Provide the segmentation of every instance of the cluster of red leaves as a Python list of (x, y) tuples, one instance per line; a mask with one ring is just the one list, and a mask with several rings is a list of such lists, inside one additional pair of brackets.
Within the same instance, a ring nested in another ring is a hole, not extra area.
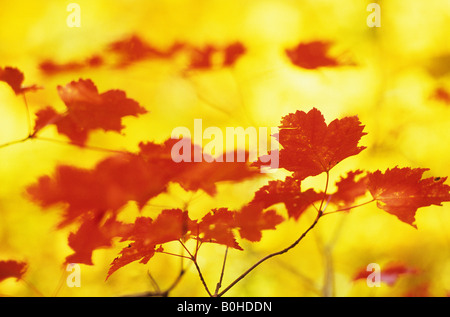
[[(146, 41), (137, 35), (131, 35), (131, 36), (109, 43), (105, 52), (95, 54), (86, 60), (78, 61), (71, 61), (64, 63), (58, 63), (49, 59), (45, 60), (38, 66), (44, 75), (53, 75), (65, 72), (76, 72), (84, 69), (101, 67), (107, 64), (109, 60), (115, 59), (114, 66), (121, 68), (127, 67), (135, 63), (148, 60), (165, 60), (170, 61), (174, 59), (177, 54), (185, 54), (189, 60), (187, 68), (190, 70), (209, 70), (215, 67), (219, 67), (224, 68), (233, 66), (236, 62), (246, 51), (245, 46), (240, 42), (231, 43), (221, 47), (212, 44), (208, 44), (203, 47), (198, 47), (188, 43), (176, 42), (166, 49), (159, 48)], [(219, 63), (214, 62), (217, 55), (220, 59)]]
[[(210, 70), (218, 67), (222, 68), (231, 67), (236, 63), (236, 61), (246, 53), (247, 49), (242, 43), (237, 41), (223, 46), (219, 46), (214, 44), (207, 44), (202, 47), (197, 46), (184, 42), (175, 42), (167, 48), (163, 49), (155, 46), (143, 39), (139, 36), (134, 34), (128, 37), (109, 43), (105, 52), (97, 53), (86, 59), (81, 61), (74, 60), (64, 63), (58, 63), (50, 59), (43, 60), (39, 66), (43, 74), (48, 75), (54, 75), (59, 73), (80, 71), (84, 69), (95, 68), (107, 65), (110, 59), (116, 59), (115, 66), (120, 68), (127, 67), (135, 63), (148, 60), (166, 60), (171, 61), (179, 54), (186, 54), (188, 61), (187, 70)], [(324, 41), (313, 41), (309, 42), (302, 42), (294, 47), (285, 49), (285, 53), (291, 63), (296, 66), (305, 69), (313, 70), (323, 67), (335, 67), (350, 64), (343, 62), (328, 53), (333, 43)]]
[[(230, 162), (205, 159), (201, 162), (174, 162), (171, 155), (172, 148), (178, 140), (169, 139), (161, 144), (149, 142), (139, 144), (139, 151), (118, 153), (105, 158), (89, 169), (59, 164), (52, 176), (44, 175), (26, 189), (30, 199), (44, 208), (59, 206), (64, 210), (60, 227), (75, 223), (79, 224), (78, 230), (69, 235), (68, 244), (75, 251), (65, 259), (67, 263), (75, 262), (92, 265), (92, 254), (96, 249), (112, 246), (114, 237), (129, 244), (111, 264), (107, 278), (121, 267), (135, 261), (147, 263), (156, 252), (164, 252), (164, 244), (174, 241), (183, 242), (193, 238), (199, 246), (203, 243), (215, 243), (242, 250), (237, 237), (254, 242), (261, 240), (263, 231), (273, 229), (285, 220), (273, 207), (279, 203), (285, 206), (288, 218), (298, 220), (309, 207), (316, 207), (319, 216), (324, 215), (323, 202), (337, 206), (337, 211), (351, 210), (358, 199), (370, 193), (379, 208), (395, 216), (400, 220), (416, 228), (415, 215), (418, 208), (434, 205), (450, 200), (450, 186), (444, 184), (446, 177), (423, 178), (424, 168), (394, 167), (383, 172), (379, 170), (372, 172), (360, 170), (350, 171), (335, 183), (336, 192), (328, 193), (329, 172), (342, 160), (358, 154), (366, 148), (358, 143), (365, 134), (364, 127), (356, 116), (333, 120), (328, 125), (320, 111), (314, 107), (309, 112), (299, 111), (282, 117), (278, 135), (274, 135), (280, 144), (278, 167), (292, 173), (283, 180), (272, 180), (257, 190), (249, 202), (237, 210), (218, 208), (208, 211), (201, 219), (191, 219), (187, 210), (165, 209), (154, 219), (142, 216), (137, 218), (134, 223), (124, 223), (117, 220), (117, 215), (131, 201), (136, 202), (141, 209), (153, 198), (167, 191), (169, 183), (176, 183), (189, 192), (201, 190), (212, 196), (216, 194), (218, 182), (228, 181), (237, 182), (259, 175), (259, 168), (266, 157), (261, 157), (255, 162)], [(35, 130), (31, 137), (47, 125), (55, 125), (59, 133), (69, 137), (72, 143), (83, 147), (90, 132), (99, 129), (119, 132), (123, 129), (122, 117), (142, 115), (148, 111), (118, 89), (99, 93), (92, 80), (81, 80), (57, 87), (59, 95), (68, 110), (59, 114), (51, 106), (36, 113)], [(1, 70), (0, 79), (8, 84), (16, 94), (21, 94), (31, 88), (22, 87), (23, 73), (7, 66)], [(317, 192), (314, 188), (303, 189), (302, 183), (305, 179), (327, 173), (326, 190)], [(7, 262), (0, 265), (6, 276), (21, 278), (24, 265)], [(189, 141), (193, 158), (203, 150)], [(206, 62), (202, 59), (209, 54), (204, 51), (199, 55), (198, 68)], [(230, 49), (229, 57), (239, 55), (240, 49), (236, 47)]]
[[(285, 220), (270, 207), (280, 203), (284, 204), (289, 218), (298, 219), (304, 211), (315, 203), (326, 200), (342, 208), (350, 206), (359, 198), (369, 192), (380, 208), (396, 216), (402, 221), (415, 227), (414, 217), (418, 208), (450, 200), (450, 186), (444, 184), (446, 178), (421, 178), (426, 169), (396, 168), (385, 171), (365, 172), (361, 170), (351, 171), (336, 182), (336, 193), (317, 192), (311, 188), (303, 190), (300, 183), (307, 177), (327, 173), (342, 160), (360, 153), (365, 148), (357, 145), (364, 134), (363, 127), (356, 116), (337, 119), (328, 124), (319, 110), (314, 108), (308, 112), (298, 111), (283, 117), (277, 138), (282, 147), (279, 153), (281, 167), (293, 173), (284, 180), (271, 181), (256, 192), (252, 200), (238, 211), (231, 211), (225, 208), (216, 209), (199, 220), (190, 219), (186, 210), (165, 210), (154, 220), (144, 217), (138, 218), (134, 224), (122, 224), (115, 221), (115, 215), (130, 201), (136, 201), (141, 208), (152, 198), (166, 191), (169, 182), (176, 182), (187, 190), (203, 190), (211, 195), (215, 195), (215, 183), (226, 180), (237, 181), (256, 176), (255, 171), (244, 163), (199, 162), (187, 163), (176, 163), (171, 159), (170, 151), (175, 141), (170, 139), (163, 144), (141, 143), (139, 152), (119, 154), (101, 161), (91, 170), (82, 169), (69, 166), (59, 166), (53, 176), (44, 176), (28, 188), (31, 198), (43, 207), (58, 204), (66, 206), (61, 226), (79, 219), (83, 220), (80, 230), (69, 237), (69, 244), (75, 252), (68, 260), (92, 265), (91, 256), (95, 248), (110, 246), (112, 237), (133, 241), (112, 264), (109, 275), (125, 264), (138, 260), (145, 264), (157, 252), (164, 251), (162, 244), (170, 241), (193, 238), (201, 242), (213, 242), (241, 250), (234, 232), (239, 232), (240, 237), (252, 241), (260, 241), (263, 230), (272, 229)], [(192, 145), (191, 155), (202, 149)], [(113, 215), (105, 221), (106, 212)], [(260, 166), (259, 160), (252, 165)]]

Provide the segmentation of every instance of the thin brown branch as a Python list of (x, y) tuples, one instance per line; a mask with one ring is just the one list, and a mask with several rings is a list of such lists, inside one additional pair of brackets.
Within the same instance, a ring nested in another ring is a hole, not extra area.
[(216, 287), (215, 291), (214, 296), (218, 296), (217, 295), (222, 285), (223, 278), (224, 274), (227, 257), (228, 251), (228, 245), (225, 250), (224, 258), (223, 263), (219, 280), (216, 286)]
[(315, 227), (322, 215), (321, 213), (318, 213), (313, 223), (308, 227), (296, 241), (284, 249), (274, 253), (272, 253), (268, 255), (261, 259), (253, 265), (243, 273), (224, 289), (224, 290), (217, 294), (217, 298), (222, 296), (230, 289), (241, 280), (261, 264), (273, 257), (283, 254), (287, 252), (296, 246), (307, 234), (310, 231)]
[(221, 292), (215, 295), (218, 297), (222, 296), (237, 283), (241, 280), (261, 264), (271, 258), (285, 253), (295, 247), (307, 234), (310, 231), (314, 228), (323, 214), (323, 209), (322, 211), (323, 204), (327, 196), (327, 192), (329, 183), (329, 173), (327, 170), (326, 175), (326, 180), (324, 192), (324, 197), (323, 197), (316, 217), (312, 224), (306, 229), (296, 241), (287, 247), (277, 252), (268, 255), (257, 262), (246, 271), (237, 278)]
[[(190, 258), (192, 261), (197, 270), (199, 277), (206, 291), (211, 298), (213, 296), (208, 287), (202, 273), (197, 261), (196, 256), (198, 254), (193, 255), (181, 240), (179, 240), (179, 241), (188, 254), (189, 254)], [(198, 251), (197, 247), (196, 250), (197, 251)]]

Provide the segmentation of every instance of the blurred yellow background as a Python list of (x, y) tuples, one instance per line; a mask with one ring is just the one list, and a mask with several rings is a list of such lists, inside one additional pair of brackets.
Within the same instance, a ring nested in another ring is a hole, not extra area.
[[(37, 84), (45, 89), (26, 95), (32, 114), (48, 105), (64, 110), (55, 87), (80, 78), (91, 78), (101, 92), (111, 89), (121, 89), (151, 112), (139, 118), (126, 118), (123, 135), (99, 132), (91, 135), (88, 145), (136, 151), (139, 141), (164, 141), (174, 128), (180, 126), (192, 127), (194, 118), (202, 118), (204, 126), (230, 127), (277, 126), (282, 116), (297, 110), (319, 109), (328, 121), (350, 115), (358, 115), (368, 134), (361, 141), (368, 148), (359, 155), (345, 160), (332, 170), (332, 180), (336, 180), (347, 171), (359, 168), (371, 171), (395, 166), (426, 167), (431, 169), (425, 176), (450, 176), (450, 103), (432, 97), (437, 88), (450, 89), (450, 2), (439, 0), (417, 1), (378, 1), (381, 7), (381, 28), (371, 28), (366, 25), (368, 1), (296, 0), (192, 0), (76, 1), (81, 9), (81, 27), (69, 28), (66, 23), (68, 1), (1, 1), (0, 6), (0, 67), (15, 66), (25, 73), (25, 85)], [(445, 296), (450, 290), (450, 206), (421, 208), (417, 213), (417, 230), (372, 205), (325, 217), (300, 245), (286, 254), (269, 260), (236, 285), (227, 296), (403, 296), (426, 289), (430, 296)], [(67, 236), (74, 228), (56, 230), (60, 208), (42, 210), (26, 198), (23, 190), (41, 175), (51, 174), (58, 163), (90, 167), (109, 154), (56, 143), (30, 140), (0, 149), (0, 259), (24, 260), (30, 264), (25, 279), (45, 296), (107, 296), (128, 295), (153, 290), (147, 269), (162, 288), (169, 286), (179, 272), (180, 259), (158, 253), (147, 265), (133, 263), (121, 269), (105, 282), (107, 268), (124, 244), (94, 252), (94, 266), (81, 265), (81, 287), (68, 288), (65, 281), (68, 274), (62, 264), (71, 251), (67, 244)], [(158, 48), (165, 49), (179, 41), (202, 47), (208, 44), (221, 46), (240, 40), (247, 50), (232, 68), (185, 73), (185, 61), (143, 60), (121, 69), (108, 64), (49, 76), (40, 71), (39, 64), (48, 59), (63, 64), (106, 52), (108, 45), (135, 34)], [(161, 210), (160, 206), (181, 207), (187, 205), (193, 219), (216, 207), (237, 208), (252, 198), (255, 190), (266, 183), (268, 177), (237, 184), (221, 184), (216, 198), (200, 193), (189, 193), (176, 186), (144, 208), (143, 215), (154, 216)], [(223, 284), (227, 284), (262, 257), (289, 245), (314, 219), (314, 210), (310, 210), (296, 222), (288, 220), (273, 231), (266, 231), (260, 243), (241, 242), (245, 251), (230, 251)], [(23, 138), (28, 133), (24, 102), (5, 83), (0, 83), (0, 144)], [(354, 64), (313, 70), (302, 69), (290, 63), (283, 50), (315, 40), (333, 43), (329, 54)], [(368, 287), (364, 280), (352, 282), (354, 274), (372, 262), (383, 264), (398, 261), (421, 270), (420, 274), (402, 276), (394, 286)], [(208, 284), (213, 289), (219, 277), (224, 247), (212, 245), (201, 249), (199, 261)], [(190, 270), (170, 296), (206, 296), (195, 269), (190, 265)], [(36, 292), (25, 284), (9, 279), (0, 283), (0, 294), (14, 296), (38, 296)], [(139, 214), (135, 205), (131, 203), (120, 216), (129, 222)], [(324, 177), (305, 180), (305, 186), (323, 187)], [(41, 135), (63, 140), (51, 126)]]

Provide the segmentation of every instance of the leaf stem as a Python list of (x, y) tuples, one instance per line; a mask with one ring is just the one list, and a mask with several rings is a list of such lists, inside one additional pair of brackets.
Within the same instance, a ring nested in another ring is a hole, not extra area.
[(31, 136), (32, 134), (32, 130), (31, 119), (30, 112), (27, 100), (25, 94), (26, 93), (22, 93), (23, 98), (25, 105), (27, 118), (28, 136)]
[(339, 209), (337, 210), (325, 213), (322, 215), (327, 215), (339, 212), (348, 210), (362, 206), (366, 205), (375, 201), (375, 199), (372, 199), (372, 200), (356, 205)]

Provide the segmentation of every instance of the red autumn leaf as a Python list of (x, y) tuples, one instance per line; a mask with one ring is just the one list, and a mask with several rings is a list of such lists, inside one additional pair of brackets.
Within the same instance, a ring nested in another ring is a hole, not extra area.
[(429, 169), (423, 168), (395, 168), (386, 170), (383, 174), (380, 170), (368, 174), (368, 190), (377, 202), (377, 206), (389, 213), (394, 215), (400, 220), (416, 228), (415, 221), (415, 215), (418, 208), (433, 205), (441, 206), (441, 202), (450, 201), (450, 186), (445, 184), (447, 177), (433, 177), (422, 179), (423, 173)]
[(20, 280), (25, 273), (27, 269), (27, 263), (23, 262), (19, 262), (11, 260), (6, 260), (8, 261), (0, 261), (0, 282), (8, 278), (14, 277), (18, 280)]
[(53, 176), (43, 176), (39, 178), (37, 183), (28, 187), (27, 191), (33, 201), (38, 202), (43, 208), (60, 204), (66, 209), (60, 226), (66, 225), (87, 212), (96, 212), (103, 213), (107, 211), (117, 211), (130, 201), (136, 201), (142, 207), (150, 199), (165, 191), (171, 176), (169, 166), (150, 164), (137, 155), (129, 154), (120, 154), (108, 158), (100, 162), (92, 169), (86, 169), (63, 165), (57, 167)]
[(441, 101), (447, 104), (450, 104), (450, 94), (445, 88), (439, 87), (434, 92), (432, 96), (432, 98), (436, 100)]
[(239, 181), (259, 174), (255, 169), (251, 169), (246, 162), (211, 162), (174, 162), (171, 156), (171, 148), (175, 141), (169, 138), (164, 144), (146, 143), (140, 143), (140, 150), (137, 154), (127, 153), (116, 154), (101, 161), (91, 169), (80, 168), (63, 165), (58, 166), (52, 176), (41, 176), (36, 183), (28, 186), (27, 191), (31, 199), (45, 208), (55, 205), (61, 205), (66, 209), (60, 226), (66, 225), (86, 213), (91, 212), (103, 214), (108, 211), (116, 212), (130, 201), (136, 201), (141, 209), (152, 198), (166, 191), (167, 187), (170, 182), (178, 183), (187, 190), (197, 190), (201, 189), (211, 195), (215, 195), (217, 182), (226, 181)]
[(245, 46), (241, 43), (240, 42), (236, 42), (229, 45), (224, 48), (224, 57), (223, 66), (227, 67), (230, 66), (234, 65), (238, 58), (242, 56), (246, 51), (246, 50)]
[(4, 68), (0, 68), (0, 81), (2, 81), (6, 83), (12, 88), (16, 95), (19, 95), (24, 93), (28, 91), (35, 91), (39, 89), (36, 85), (28, 86), (27, 87), (23, 86), (24, 76), (24, 75), (21, 71), (16, 68), (10, 67), (6, 67)]
[(49, 76), (61, 73), (74, 72), (82, 70), (86, 68), (93, 68), (101, 66), (104, 62), (102, 57), (99, 55), (94, 55), (83, 61), (71, 61), (64, 63), (58, 63), (50, 59), (47, 59), (40, 63), (39, 66), (40, 71), (45, 75)]
[(263, 205), (256, 203), (251, 203), (246, 205), (237, 212), (236, 211), (235, 217), (236, 225), (239, 229), (239, 233), (242, 238), (254, 242), (260, 241), (262, 237), (262, 230), (271, 230), (275, 229), (277, 225), (284, 221), (283, 217), (279, 215), (272, 209), (264, 211)]
[(52, 124), (56, 125), (58, 132), (67, 136), (72, 142), (82, 145), (86, 142), (88, 135), (91, 131), (98, 130), (121, 132), (124, 127), (122, 123), (122, 118), (128, 116), (137, 116), (148, 112), (132, 99), (126, 97), (126, 93), (120, 90), (110, 90), (103, 93), (99, 94), (97, 88), (90, 79), (86, 80), (81, 79), (77, 82), (73, 81), (64, 87), (58, 85), (58, 92), (60, 97), (67, 107), (67, 111), (59, 115), (48, 107), (37, 113), (37, 121), (34, 129), (42, 128), (45, 124), (45, 120), (49, 120), (47, 124)]
[(174, 43), (170, 48), (166, 50), (162, 50), (151, 45), (137, 35), (133, 35), (131, 36), (114, 42), (109, 45), (109, 51), (110, 51), (118, 55), (120, 59), (118, 66), (121, 67), (127, 66), (133, 63), (141, 61), (155, 58), (166, 59), (170, 58), (179, 51), (185, 47), (185, 44), (181, 43)]
[(288, 57), (293, 64), (299, 67), (307, 69), (316, 69), (320, 67), (334, 67), (339, 65), (339, 62), (334, 58), (328, 56), (329, 46), (330, 48), (331, 43), (319, 41), (313, 41), (308, 43), (300, 43), (295, 47), (290, 49), (286, 49), (285, 51)]
[(330, 203), (341, 205), (345, 207), (351, 206), (358, 198), (364, 196), (367, 191), (367, 185), (368, 179), (366, 175), (360, 176), (364, 171), (359, 170), (348, 172), (345, 177), (341, 177), (339, 181), (336, 182), (336, 186), (337, 188), (336, 192), (331, 195)]
[[(401, 263), (397, 263), (393, 262), (388, 264), (380, 270), (380, 282), (383, 282), (392, 287), (397, 281), (400, 276), (408, 274), (415, 274), (419, 273), (419, 270), (413, 267), (411, 267)], [(355, 281), (361, 279), (366, 279), (374, 272), (368, 271), (365, 267), (357, 273), (353, 279)]]
[(213, 56), (218, 50), (217, 48), (211, 45), (206, 45), (205, 47), (201, 48), (192, 48), (191, 52), (190, 69), (210, 69), (214, 66), (213, 63)]
[(100, 221), (99, 217), (91, 217), (84, 220), (78, 229), (76, 233), (70, 233), (68, 240), (68, 244), (74, 251), (74, 253), (66, 257), (65, 263), (80, 263), (89, 265), (93, 265), (92, 258), (92, 254), (94, 250), (111, 246), (113, 238), (125, 235), (131, 228), (131, 224), (125, 224), (112, 218), (107, 219), (103, 225)]
[[(283, 117), (278, 136), (278, 141), (282, 147), (279, 153), (279, 167), (294, 172), (293, 177), (302, 180), (310, 176), (314, 176), (328, 171), (345, 158), (358, 154), (366, 147), (358, 146), (359, 139), (367, 133), (363, 132), (364, 127), (356, 116), (333, 120), (330, 124), (327, 125), (323, 116), (315, 107), (307, 113), (303, 111), (298, 111)], [(262, 157), (252, 165), (259, 166), (264, 157)]]
[(191, 229), (196, 226), (195, 222), (190, 219), (186, 211), (178, 209), (173, 209), (169, 210), (163, 210), (159, 216), (154, 221), (150, 218), (146, 217), (140, 217), (136, 218), (134, 225), (122, 238), (123, 242), (129, 240), (133, 242), (123, 249), (118, 257), (112, 262), (106, 278), (107, 279), (116, 271), (120, 268), (134, 261), (140, 260), (140, 263), (146, 264), (153, 256), (157, 252), (162, 251), (157, 246), (168, 242), (187, 238)]
[(225, 245), (234, 248), (241, 250), (243, 250), (236, 241), (233, 231), (236, 227), (236, 222), (234, 218), (235, 213), (231, 211), (226, 208), (220, 208), (218, 209), (213, 209), (212, 212), (207, 214), (203, 217), (198, 225), (197, 231), (193, 228), (193, 234), (197, 235), (197, 239), (203, 242), (211, 242)]
[[(228, 153), (223, 154), (222, 161), (214, 161), (212, 157), (202, 151), (202, 148), (192, 143), (190, 139), (187, 138), (182, 140), (172, 139), (168, 139), (161, 145), (150, 143), (140, 143), (140, 152), (143, 157), (154, 158), (154, 162), (163, 165), (171, 174), (171, 182), (179, 183), (184, 189), (190, 191), (203, 190), (208, 194), (212, 196), (216, 194), (217, 189), (216, 184), (220, 182), (232, 182), (241, 181), (261, 175), (257, 169), (251, 168), (247, 159), (240, 163), (236, 160), (233, 162), (228, 162), (225, 158)], [(185, 142), (190, 154), (187, 161), (175, 162), (172, 157), (172, 147), (179, 142)], [(199, 162), (195, 162), (196, 155), (203, 159)], [(237, 150), (232, 154), (236, 157)], [(248, 153), (244, 154), (248, 157)]]
[(322, 200), (324, 197), (324, 193), (318, 193), (311, 189), (301, 192), (301, 181), (291, 177), (287, 177), (284, 181), (279, 180), (271, 181), (266, 185), (260, 188), (255, 194), (254, 198), (251, 203), (255, 203), (258, 204), (264, 208), (266, 208), (279, 203), (284, 203), (289, 216), (297, 220), (304, 211), (315, 202)]

